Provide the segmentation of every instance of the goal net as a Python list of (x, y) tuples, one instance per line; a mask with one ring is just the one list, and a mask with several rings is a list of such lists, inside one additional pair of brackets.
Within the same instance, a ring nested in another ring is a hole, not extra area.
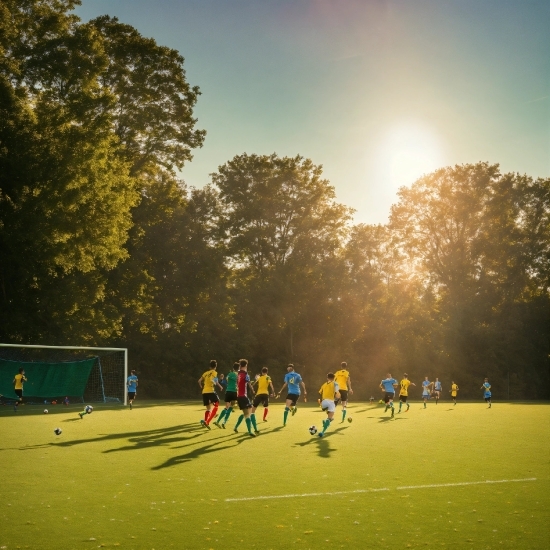
[(54, 346), (23, 346), (11, 344), (0, 344), (0, 394), (5, 399), (16, 399), (13, 381), (20, 368), (24, 369), (27, 380), (24, 384), (24, 400), (30, 403), (51, 400), (63, 401), (67, 397), (74, 402), (118, 402), (126, 404), (127, 348), (58, 347)]

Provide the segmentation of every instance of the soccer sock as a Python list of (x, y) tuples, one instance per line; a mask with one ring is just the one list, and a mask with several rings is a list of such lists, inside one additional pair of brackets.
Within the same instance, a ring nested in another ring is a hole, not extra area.
[(252, 413), (250, 417), (251, 422), (254, 429), (254, 431), (258, 431), (257, 429), (257, 425), (256, 420), (255, 413)]
[(252, 423), (250, 416), (249, 418), (248, 416), (245, 420), (247, 428), (249, 433), (251, 433)]
[(288, 407), (285, 407), (284, 414), (284, 424), (286, 424), (288, 415), (290, 410)]
[(402, 405), (402, 401), (400, 401), (399, 404), (399, 411), (401, 411)]
[(224, 408), (219, 415), (216, 421), (218, 423), (220, 423), (226, 415), (228, 410), (229, 409)]
[(346, 417), (347, 411), (346, 409), (343, 409), (342, 414), (342, 421), (344, 421)]
[(233, 411), (233, 409), (234, 408), (230, 407), (227, 409), (226, 410), (224, 424), (226, 424), (229, 419), (230, 416)]
[(217, 414), (217, 412), (219, 407), (218, 403), (216, 403), (213, 408), (206, 422), (208, 424), (214, 419)]
[(207, 422), (210, 412), (210, 410), (206, 410), (204, 414), (204, 421)]
[(242, 421), (244, 418), (244, 414), (241, 414), (238, 419), (234, 429), (236, 430), (242, 422)]
[(268, 407), (264, 408), (263, 415), (263, 421), (265, 421), (267, 417), (268, 413), (268, 408), (266, 408)]
[(424, 408), (426, 408), (426, 402), (424, 402)]

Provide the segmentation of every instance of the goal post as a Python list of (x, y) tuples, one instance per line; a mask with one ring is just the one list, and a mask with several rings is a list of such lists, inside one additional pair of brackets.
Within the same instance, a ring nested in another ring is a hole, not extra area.
[(83, 402), (115, 402), (127, 404), (128, 348), (64, 346), (54, 346), (7, 344), (0, 343), (0, 394), (10, 399), (15, 399), (13, 380), (20, 368), (24, 369), (27, 380), (24, 385), (24, 397), (28, 402), (69, 398)]

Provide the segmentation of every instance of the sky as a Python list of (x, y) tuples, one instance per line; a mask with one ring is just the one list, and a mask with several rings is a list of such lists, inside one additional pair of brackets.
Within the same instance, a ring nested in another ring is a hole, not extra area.
[(201, 187), (210, 182), (209, 174), (238, 154), (302, 155), (323, 166), (323, 174), (335, 188), (337, 201), (354, 208), (357, 223), (386, 223), (399, 188), (440, 167), (482, 161), (500, 164), (502, 172), (517, 172), (535, 177), (550, 177), (550, 0), (84, 0), (76, 12), (84, 21), (106, 13), (137, 28), (140, 33), (181, 52), (189, 84), (199, 86), (202, 93), (195, 108), (198, 128), (208, 131), (205, 142), (180, 174), (189, 186)]

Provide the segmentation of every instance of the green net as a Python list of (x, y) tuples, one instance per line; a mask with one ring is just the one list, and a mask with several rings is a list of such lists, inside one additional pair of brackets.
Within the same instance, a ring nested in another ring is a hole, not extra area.
[(55, 363), (31, 362), (23, 362), (0, 359), (0, 394), (11, 398), (15, 398), (13, 379), (18, 372), (20, 367), (24, 369), (27, 380), (24, 384), (23, 394), (28, 397), (47, 398), (70, 396), (83, 396), (95, 362), (97, 358), (90, 358), (82, 361)]

